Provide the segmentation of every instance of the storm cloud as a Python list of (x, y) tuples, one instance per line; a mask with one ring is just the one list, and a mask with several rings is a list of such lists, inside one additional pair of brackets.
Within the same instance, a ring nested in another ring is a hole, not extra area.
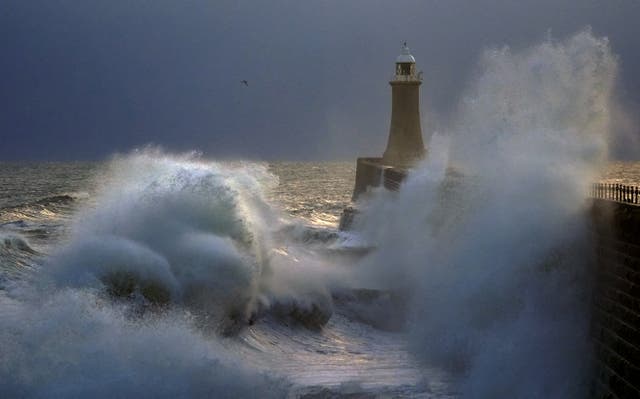
[(640, 109), (640, 2), (632, 0), (464, 0), (333, 1), (311, 2), (287, 1), (74, 1), (8, 0), (0, 8), (0, 160), (26, 160), (100, 159), (114, 152), (153, 143), (173, 151), (200, 150), (208, 157), (272, 159), (351, 159), (357, 155), (380, 155), (385, 146), (389, 123), (390, 93), (388, 82), (402, 42), (407, 41), (424, 75), (422, 110), (424, 134), (447, 129), (457, 110), (459, 99), (474, 74), (478, 57), (485, 48), (508, 46), (517, 49), (551, 37), (561, 39), (590, 25), (595, 36), (607, 36), (620, 64), (617, 91), (619, 107), (614, 123), (613, 154), (620, 158), (637, 158), (640, 131), (635, 117)]

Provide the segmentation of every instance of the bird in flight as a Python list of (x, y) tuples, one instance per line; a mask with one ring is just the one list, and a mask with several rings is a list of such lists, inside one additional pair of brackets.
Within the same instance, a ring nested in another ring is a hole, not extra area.
[(248, 81), (246, 80), (241, 80), (241, 83), (248, 87)]

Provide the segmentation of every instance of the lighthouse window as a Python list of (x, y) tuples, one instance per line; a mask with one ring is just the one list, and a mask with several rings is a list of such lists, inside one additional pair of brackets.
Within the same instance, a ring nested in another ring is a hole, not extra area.
[(411, 65), (412, 64), (407, 63), (404, 63), (400, 64), (400, 70), (401, 70), (400, 74), (403, 75), (410, 75)]

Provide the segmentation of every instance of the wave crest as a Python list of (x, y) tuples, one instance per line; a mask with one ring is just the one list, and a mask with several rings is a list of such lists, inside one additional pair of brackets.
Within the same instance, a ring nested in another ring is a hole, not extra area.
[(189, 306), (206, 315), (213, 326), (225, 326), (230, 317), (248, 320), (256, 299), (256, 281), (268, 265), (265, 254), (268, 248), (268, 220), (276, 218), (263, 198), (263, 186), (273, 180), (263, 167), (256, 165), (235, 166), (203, 162), (191, 157), (172, 157), (152, 152), (141, 152), (130, 156), (115, 158), (102, 176), (103, 181), (94, 205), (82, 211), (73, 226), (71, 243), (49, 259), (45, 268), (58, 287), (105, 287), (111, 292), (125, 297), (140, 294), (148, 300), (144, 287), (156, 287), (153, 291), (160, 299)]

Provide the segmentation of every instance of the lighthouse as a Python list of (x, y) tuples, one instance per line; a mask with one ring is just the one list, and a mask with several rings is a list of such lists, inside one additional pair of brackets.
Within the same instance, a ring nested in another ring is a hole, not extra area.
[(425, 149), (422, 137), (419, 108), (419, 89), (422, 82), (421, 73), (417, 72), (415, 60), (405, 42), (400, 53), (396, 60), (395, 67), (395, 74), (389, 83), (392, 89), (392, 105), (391, 120), (387, 145), (382, 160), (384, 164), (404, 168), (408, 168), (425, 155)]
[[(387, 146), (382, 157), (365, 157), (357, 159), (355, 184), (352, 200), (356, 200), (372, 188), (383, 186), (387, 190), (397, 191), (415, 163), (424, 157), (426, 152), (422, 136), (419, 106), (419, 89), (422, 82), (421, 73), (416, 70), (416, 62), (405, 42), (401, 54), (396, 59), (394, 76), (389, 83), (392, 89), (392, 100), (391, 119)], [(341, 224), (341, 228), (347, 226), (355, 212), (353, 208), (346, 209)]]

